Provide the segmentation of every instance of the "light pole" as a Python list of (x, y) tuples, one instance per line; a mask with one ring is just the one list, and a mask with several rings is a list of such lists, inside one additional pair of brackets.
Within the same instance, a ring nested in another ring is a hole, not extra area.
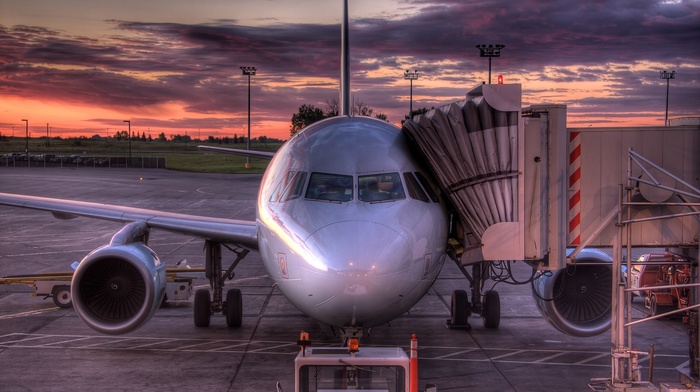
[[(251, 113), (251, 100), (250, 96), (251, 76), (256, 75), (256, 67), (240, 67), (242, 74), (248, 76), (248, 129), (247, 146), (247, 150), (250, 150), (251, 128), (251, 123), (250, 119)], [(245, 168), (248, 169), (251, 167), (251, 160), (248, 155), (246, 162)]]
[(127, 163), (127, 167), (130, 167), (131, 165), (132, 154), (131, 145), (131, 135), (130, 124), (130, 120), (125, 120), (122, 122), (128, 123), (128, 133), (129, 151), (129, 162)]
[(492, 57), (500, 57), (500, 53), (501, 49), (505, 48), (505, 45), (501, 44), (493, 44), (485, 45), (487, 44), (475, 45), (480, 51), (480, 57), (488, 57), (489, 61), (489, 69), (488, 76), (489, 84), (491, 84), (491, 62)]
[(49, 127), (49, 123), (47, 123), (46, 132), (47, 130), (47, 145), (46, 143), (47, 149), (50, 147)]
[(20, 120), (25, 122), (25, 138), (26, 142), (25, 147), (25, 152), (28, 168), (30, 165), (30, 161), (28, 149), (28, 143), (29, 139), (28, 130), (28, 121), (29, 120), (25, 119)]
[(408, 117), (410, 121), (412, 114), (413, 111), (412, 108), (412, 81), (418, 79), (418, 73), (415, 69), (412, 73), (408, 70), (406, 70), (404, 74), (404, 79), (408, 79), (410, 82), (410, 89), (409, 110), (409, 115)]
[(668, 114), (669, 92), (669, 85), (670, 79), (675, 79), (676, 72), (674, 71), (670, 72), (670, 73), (664, 70), (665, 71), (660, 71), (660, 77), (661, 79), (665, 79), (667, 83), (666, 96), (666, 100), (665, 119), (664, 126), (668, 126)]

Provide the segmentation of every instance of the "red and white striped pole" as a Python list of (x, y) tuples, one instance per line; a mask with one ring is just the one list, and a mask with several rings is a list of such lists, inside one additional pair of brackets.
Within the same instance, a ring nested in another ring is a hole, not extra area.
[(580, 132), (570, 132), (569, 137), (570, 141), (569, 168), (569, 209), (568, 218), (569, 226), (568, 241), (570, 245), (580, 245), (580, 237), (581, 213), (580, 209), (581, 197), (581, 137)]
[(418, 367), (417, 344), (417, 338), (416, 334), (412, 334), (410, 349), (409, 370), (410, 374), (409, 383), (409, 392), (418, 392)]

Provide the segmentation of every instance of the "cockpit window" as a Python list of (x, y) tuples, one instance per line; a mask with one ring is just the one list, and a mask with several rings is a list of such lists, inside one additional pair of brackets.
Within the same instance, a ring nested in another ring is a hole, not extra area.
[(322, 200), (338, 202), (346, 202), (353, 199), (353, 176), (324, 173), (312, 173), (310, 177), (309, 184), (304, 198), (315, 200)]
[(421, 172), (415, 172), (416, 176), (426, 192), (430, 198), (433, 202), (437, 203), (440, 201), (439, 200), (438, 196), (428, 180)]
[(307, 174), (306, 172), (298, 171), (289, 171), (278, 185), (272, 194), (270, 200), (272, 202), (283, 202), (301, 197)]
[(405, 199), (405, 193), (398, 173), (382, 173), (380, 174), (366, 175), (358, 177), (359, 200), (366, 202), (391, 201), (401, 199)]
[(425, 192), (420, 185), (418, 181), (412, 173), (408, 172), (404, 173), (404, 179), (405, 179), (409, 195), (413, 199), (422, 201), (428, 203), (429, 199)]

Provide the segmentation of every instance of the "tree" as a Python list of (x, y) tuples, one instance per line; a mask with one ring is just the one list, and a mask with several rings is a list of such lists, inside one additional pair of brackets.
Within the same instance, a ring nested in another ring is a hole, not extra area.
[[(304, 104), (299, 108), (299, 112), (292, 116), (290, 131), (292, 137), (303, 128), (317, 121), (327, 118), (338, 116), (340, 107), (337, 99), (325, 100), (326, 109), (325, 113), (322, 109), (317, 108), (312, 105)], [(374, 114), (374, 110), (366, 104), (362, 100), (355, 98), (353, 103), (352, 114), (370, 117)], [(387, 115), (383, 113), (377, 113), (375, 117), (384, 121), (388, 121)]]
[(357, 98), (354, 98), (354, 102), (352, 110), (353, 114), (364, 116), (371, 117), (374, 111), (373, 109), (366, 104), (361, 100)]
[(167, 139), (164, 133), (165, 132), (161, 132), (158, 136), (158, 141), (167, 141)]
[[(358, 98), (354, 99), (353, 113), (357, 115), (370, 117), (374, 114), (374, 110), (363, 101)], [(378, 112), (380, 113), (375, 114), (374, 117), (381, 120), (388, 122), (388, 116), (384, 113)]]
[[(421, 115), (426, 113), (430, 110), (434, 109), (434, 107), (430, 109), (424, 107), (422, 108), (413, 110), (410, 117), (413, 118), (414, 116)], [(401, 122), (402, 126), (409, 118), (408, 116), (405, 116), (405, 117)]]
[[(354, 114), (371, 117), (374, 112), (374, 110), (366, 104), (361, 99), (355, 98), (353, 103), (352, 112)], [(324, 113), (326, 118), (330, 117), (339, 116), (339, 104), (337, 99), (325, 100), (326, 110)], [(374, 116), (387, 122), (387, 115), (383, 113), (379, 113)]]
[(327, 100), (325, 101), (326, 107), (325, 116), (326, 118), (338, 116), (339, 114), (339, 104), (337, 99), (330, 99), (332, 100)]
[(299, 131), (305, 127), (317, 121), (321, 120), (325, 118), (323, 111), (319, 108), (312, 105), (304, 104), (299, 107), (299, 112), (292, 115), (290, 131), (292, 137)]
[(128, 132), (125, 130), (121, 130), (123, 131), (117, 131), (114, 136), (115, 139), (118, 140), (128, 140), (129, 136)]

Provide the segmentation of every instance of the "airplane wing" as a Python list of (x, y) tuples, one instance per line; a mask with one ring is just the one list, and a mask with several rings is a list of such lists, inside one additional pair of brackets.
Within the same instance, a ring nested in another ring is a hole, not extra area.
[[(257, 228), (254, 222), (183, 214), (96, 203), (12, 194), (0, 193), (0, 205), (4, 205), (46, 211), (50, 212), (58, 219), (72, 219), (80, 216), (127, 223), (137, 221), (143, 221), (150, 227), (196, 236), (224, 243), (233, 243), (257, 249)], [(207, 146), (199, 146), (199, 150), (240, 155), (266, 159), (270, 159), (274, 156), (273, 152), (246, 150)]]
[(224, 243), (234, 243), (257, 249), (257, 229), (256, 222), (164, 212), (160, 211), (105, 204), (13, 194), (0, 193), (0, 205), (4, 205), (46, 211), (50, 212), (58, 219), (72, 219), (80, 216), (127, 223), (137, 221), (144, 221), (149, 227), (196, 236)]
[(249, 150), (226, 148), (221, 147), (205, 146), (202, 145), (198, 146), (199, 150), (210, 152), (231, 154), (236, 155), (240, 155), (258, 158), (268, 159), (272, 159), (275, 153), (271, 152)]

